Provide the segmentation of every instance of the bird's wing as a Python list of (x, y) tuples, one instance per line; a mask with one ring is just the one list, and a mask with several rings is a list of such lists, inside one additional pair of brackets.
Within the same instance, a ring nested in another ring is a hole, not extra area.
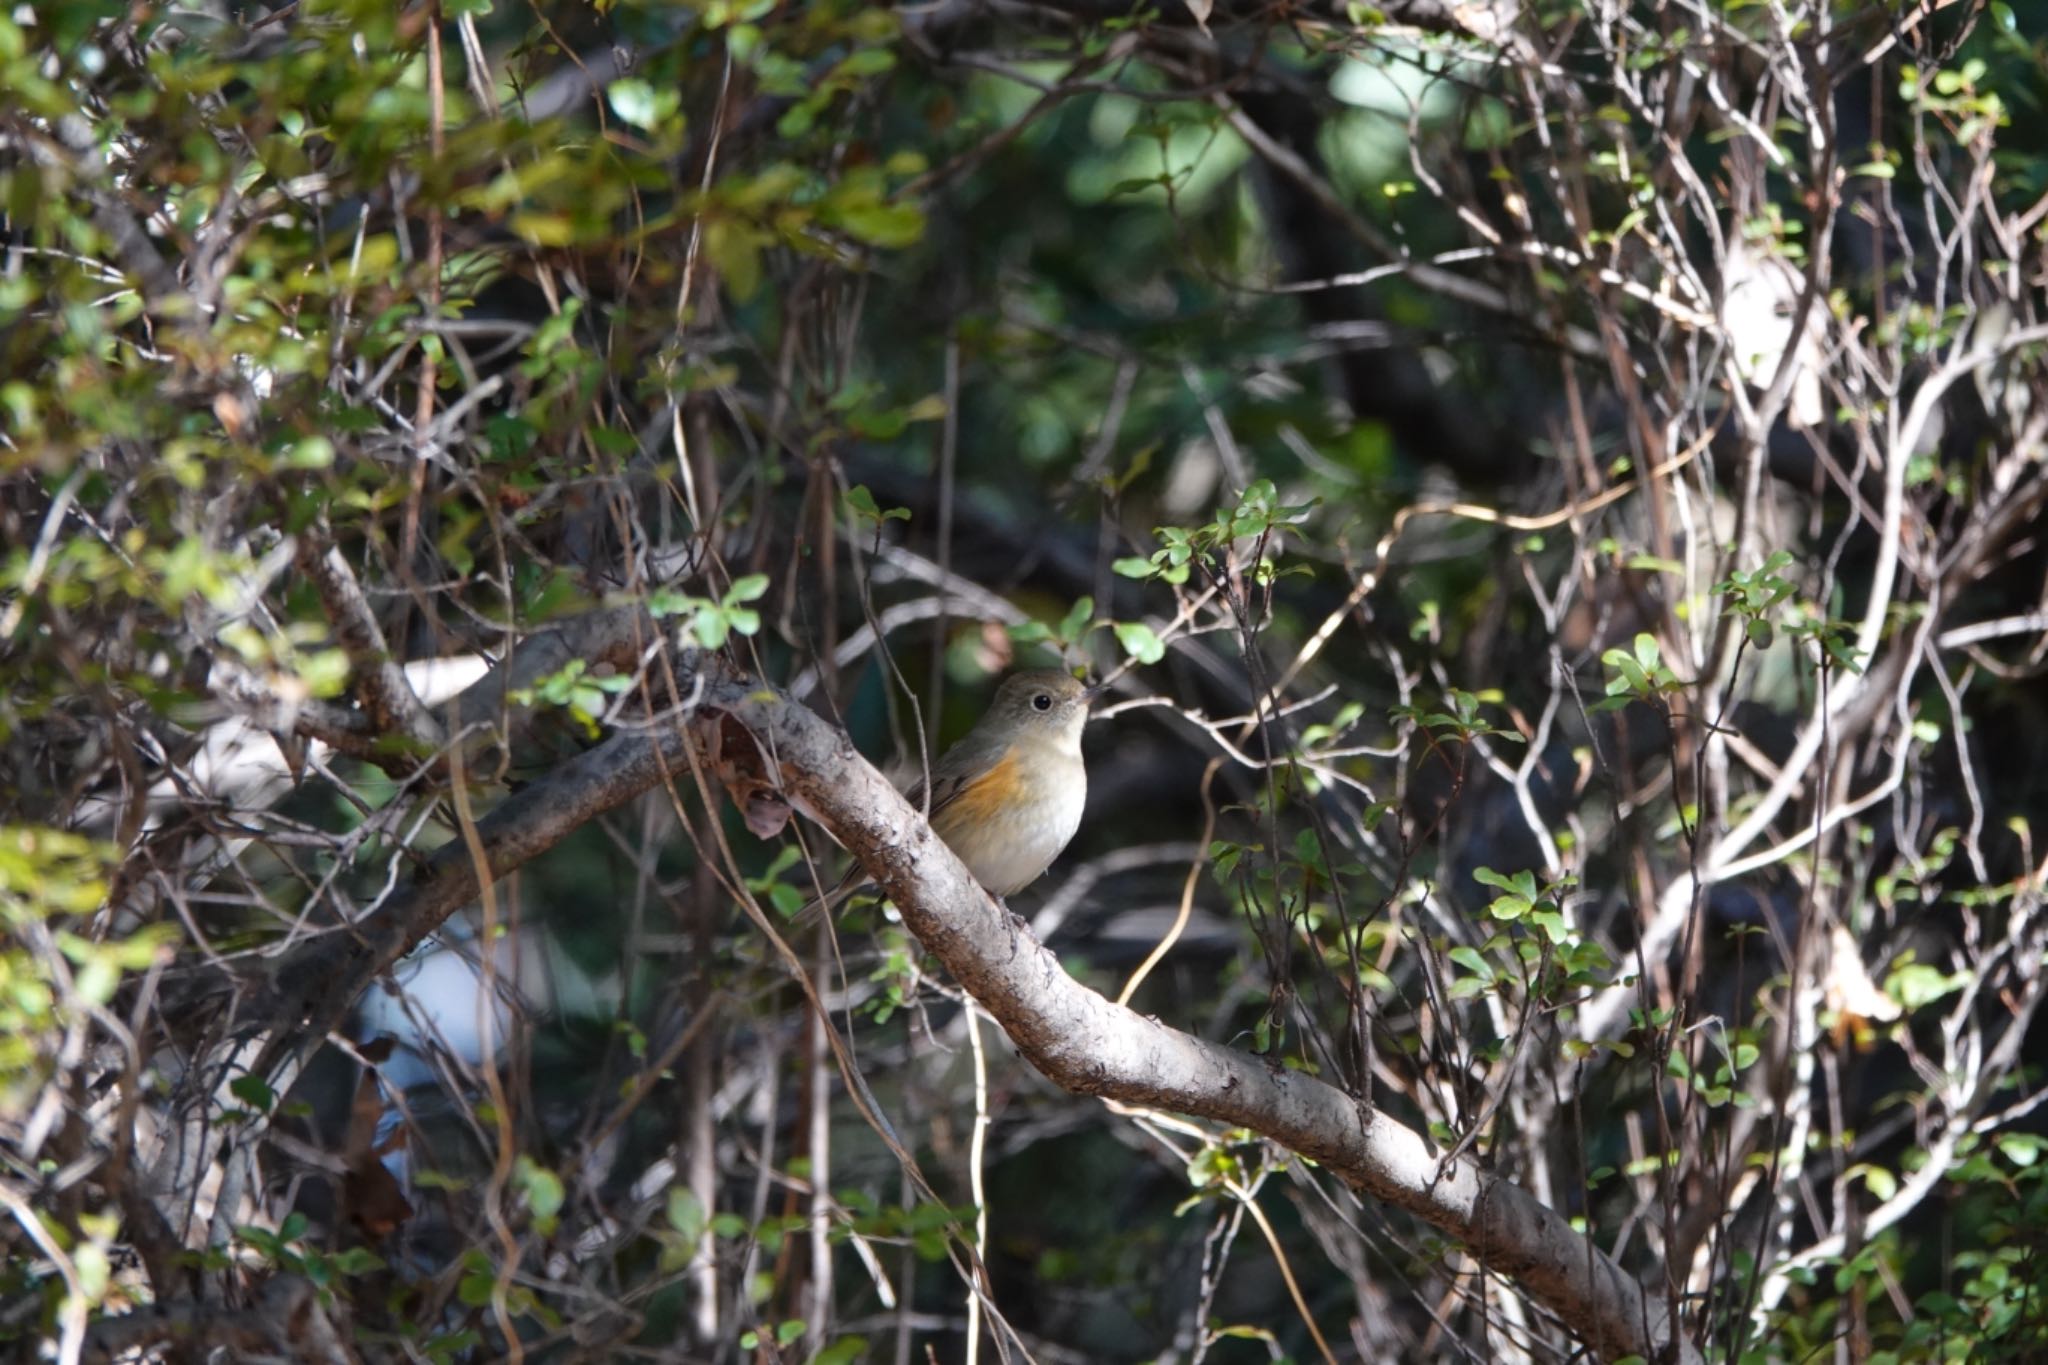
[[(933, 788), (929, 817), (935, 817), (969, 789), (969, 775), (974, 766), (971, 752), (964, 744), (947, 751), (931, 769)], [(863, 866), (856, 858), (833, 889), (814, 899), (797, 913), (807, 920), (868, 879)], [(904, 791), (905, 798), (914, 807), (923, 808), (925, 796), (925, 781), (921, 776)]]
[[(977, 779), (988, 776), (1010, 756), (1009, 745), (996, 755), (987, 754), (985, 746), (974, 744), (975, 736), (971, 735), (944, 754), (931, 768), (931, 793), (929, 817), (934, 819), (971, 789)], [(925, 795), (925, 783), (919, 779), (904, 795), (913, 806), (922, 807)]]
[[(949, 773), (935, 770), (932, 776), (933, 786), (929, 815), (934, 816), (958, 798), (967, 786), (967, 774), (958, 771)], [(914, 807), (923, 809), (925, 797), (925, 784), (923, 779), (918, 779), (905, 793), (906, 800)]]

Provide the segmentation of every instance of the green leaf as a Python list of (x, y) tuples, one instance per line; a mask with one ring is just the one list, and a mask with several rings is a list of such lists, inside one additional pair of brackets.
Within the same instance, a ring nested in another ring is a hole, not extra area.
[(866, 1338), (857, 1335), (841, 1338), (820, 1351), (812, 1358), (811, 1365), (854, 1365), (867, 1351), (869, 1344)]
[(347, 1248), (333, 1255), (332, 1262), (336, 1271), (344, 1276), (351, 1277), (369, 1274), (384, 1269), (388, 1262), (366, 1247), (357, 1246)]
[(288, 466), (300, 469), (325, 469), (333, 464), (335, 456), (334, 444), (325, 436), (316, 434), (306, 437), (295, 443), (287, 457)]
[(1055, 633), (1060, 642), (1071, 644), (1077, 643), (1084, 638), (1090, 627), (1094, 612), (1095, 604), (1093, 597), (1085, 595), (1075, 602)]
[(1933, 1003), (1962, 988), (1970, 980), (1967, 972), (1946, 973), (1931, 965), (1904, 959), (1888, 973), (1884, 983), (1884, 993), (1910, 1013)]
[(707, 600), (691, 596), (669, 588), (658, 588), (649, 593), (647, 599), (647, 611), (657, 620), (693, 612), (711, 604)]
[(514, 1179), (520, 1186), (527, 1206), (534, 1216), (535, 1226), (545, 1235), (552, 1233), (565, 1198), (563, 1182), (557, 1174), (522, 1154), (515, 1165)]
[(1010, 639), (1019, 644), (1027, 644), (1040, 643), (1054, 638), (1054, 631), (1042, 622), (1034, 621), (1018, 622), (1007, 627), (1007, 633)]
[(522, 210), (511, 213), (506, 221), (507, 228), (529, 244), (540, 247), (557, 247), (570, 245), (576, 238), (575, 221), (567, 214)]
[(1887, 1201), (1896, 1194), (1898, 1184), (1896, 1174), (1887, 1168), (1868, 1163), (1858, 1163), (1850, 1168), (1845, 1174), (1850, 1177), (1860, 1176), (1866, 1188), (1880, 1201)]
[(870, 491), (863, 485), (854, 485), (844, 496), (845, 503), (859, 518), (876, 525), (888, 520), (897, 519), (908, 521), (911, 517), (910, 510), (902, 507), (880, 509)]
[(480, 1308), (491, 1303), (495, 1287), (495, 1277), (487, 1271), (472, 1270), (464, 1274), (458, 1284), (458, 1299), (465, 1307)]
[(1471, 974), (1489, 985), (1497, 978), (1494, 970), (1478, 950), (1468, 945), (1460, 945), (1450, 949), (1448, 956), (1450, 960), (1466, 967)]
[(231, 1081), (229, 1087), (231, 1094), (251, 1108), (261, 1113), (269, 1113), (275, 1102), (275, 1093), (263, 1078), (254, 1074), (244, 1074)]
[(1165, 646), (1150, 626), (1140, 622), (1119, 622), (1114, 625), (1115, 635), (1127, 654), (1139, 663), (1148, 665), (1159, 662), (1164, 656)]
[(834, 74), (855, 77), (865, 77), (884, 74), (893, 70), (897, 63), (895, 54), (885, 48), (875, 47), (859, 49), (848, 55), (836, 68)]
[(871, 246), (884, 249), (901, 249), (915, 244), (923, 236), (925, 225), (923, 209), (912, 203), (854, 205), (842, 207), (835, 216), (839, 225), (850, 235)]
[(1353, 702), (1344, 704), (1330, 722), (1313, 724), (1304, 728), (1301, 741), (1304, 749), (1312, 749), (1348, 731), (1364, 713), (1364, 704)]
[(2039, 1159), (2043, 1146), (2048, 1144), (2039, 1134), (2013, 1132), (2000, 1135), (1997, 1140), (1998, 1150), (2012, 1163), (2022, 1168), (2031, 1167)]
[(700, 610), (693, 624), (693, 631), (699, 641), (705, 648), (714, 650), (722, 647), (729, 635), (729, 622), (725, 614), (716, 610)]
[(1618, 648), (1604, 652), (1602, 662), (1615, 671), (1616, 676), (1609, 681), (1606, 691), (1611, 696), (1631, 695), (1648, 696), (1652, 689), (1649, 677), (1636, 657)]
[(112, 997), (118, 987), (121, 973), (117, 964), (106, 953), (95, 953), (83, 965), (74, 979), (73, 988), (78, 998), (94, 1006), (104, 1006)]
[(671, 1227), (687, 1242), (693, 1245), (702, 1237), (706, 1224), (705, 1211), (702, 1202), (692, 1190), (682, 1186), (672, 1186), (668, 1192), (666, 1204), (666, 1216)]
[(615, 114), (628, 122), (643, 127), (651, 126), (654, 120), (654, 91), (651, 83), (639, 78), (624, 78), (613, 81), (607, 88), (607, 99)]
[(276, 1260), (282, 1250), (281, 1240), (271, 1230), (252, 1225), (243, 1225), (235, 1227), (235, 1237), (272, 1260)]

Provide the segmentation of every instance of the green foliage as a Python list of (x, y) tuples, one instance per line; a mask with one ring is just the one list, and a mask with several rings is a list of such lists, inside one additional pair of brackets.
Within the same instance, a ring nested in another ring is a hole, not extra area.
[[(1894, 28), (1837, 6), (1822, 67), (1764, 8), (1529, 10), (1504, 43), (1477, 20), (1346, 5), (1294, 26), (1222, 7), (877, 8), (848, 1), (156, 7), (87, 2), (14, 7), (0, 28), (0, 1133), (26, 1236), (0, 1263), (0, 1337), (25, 1341), (147, 1299), (261, 1302), (261, 1278), (301, 1277), (353, 1315), (357, 1347), (450, 1362), (556, 1350), (880, 1355), (846, 1321), (949, 1322), (960, 1300), (973, 1132), (992, 1188), (986, 1285), (1069, 1355), (1309, 1358), (1236, 1222), (1279, 1156), (1247, 1130), (1074, 1106), (995, 1047), (978, 1092), (957, 1049), (958, 982), (871, 902), (842, 913), (815, 978), (867, 1096), (836, 1091), (781, 956), (730, 912), (739, 889), (794, 918), (821, 884), (793, 844), (759, 845), (685, 781), (600, 813), (504, 886), (493, 939), (460, 907), (390, 972), (383, 930), (428, 901), (461, 815), (442, 769), (391, 729), (382, 664), (504, 663), (539, 628), (639, 602), (683, 656), (594, 650), (509, 694), (521, 708), (472, 782), (546, 785), (565, 738), (635, 733), (674, 662), (815, 682), (805, 702), (909, 749), (916, 719), (876, 678), (950, 676), (944, 734), (1034, 646), (1153, 694), (1088, 735), (1094, 802), (1072, 852), (1017, 913), (1057, 904), (1064, 969), (1114, 994), (1136, 923), (1192, 886), (1192, 925), (1145, 982), (1142, 1010), (1331, 1085), (1446, 1144), (1476, 1137), (1504, 1179), (1545, 1171), (1562, 1212), (1642, 1283), (1710, 1284), (1682, 1308), (1736, 1359), (1803, 1360), (1866, 1328), (1877, 1361), (2041, 1354), (2042, 1149), (2031, 1128), (2037, 1020), (2039, 650), (2002, 632), (2036, 615), (2040, 349), (2032, 257), (2047, 177), (2036, 13), (1995, 0)], [(1382, 1353), (1480, 1351), (1499, 1316), (1437, 1292), (1441, 1239), (1297, 1162), (1272, 1235), (1324, 1325), (1367, 1274)], [(151, 1145), (193, 1119), (260, 1160), (237, 1231), (156, 1281), (132, 1202), (168, 1187)], [(1746, 252), (1781, 326), (1810, 281), (1822, 416), (1763, 433), (1730, 358), (1771, 347), (1736, 330)], [(407, 1033), (406, 1064), (370, 1079), (358, 1027), (441, 1017), (425, 968), (496, 953), (500, 1053)], [(391, 1246), (350, 1222), (349, 1178), (283, 1153), (339, 1149), (356, 1183), (389, 1164), (420, 1210)], [(1843, 1257), (1812, 1255), (1850, 1201), (1914, 1208)], [(825, 1188), (836, 1296), (816, 1323), (801, 1265)], [(705, 773), (737, 796), (777, 759), (735, 744)], [(1891, 446), (1933, 378), (1952, 383), (1917, 449)], [(1574, 1350), (1549, 1309), (1523, 1314), (1536, 1354)], [(1741, 1206), (1695, 1240), (1643, 1220)], [(708, 1125), (714, 1190), (675, 1174)], [(348, 567), (354, 597), (304, 572), (309, 547)], [(921, 1357), (954, 1358), (958, 1333), (905, 1326)], [(1820, 756), (1786, 772), (1789, 737), (1812, 734)], [(1898, 570), (1872, 599), (1877, 537)]]
[(1621, 705), (1633, 700), (1658, 704), (1668, 697), (1683, 691), (1684, 685), (1662, 661), (1660, 647), (1654, 637), (1640, 632), (1635, 638), (1632, 649), (1613, 648), (1602, 654), (1602, 662), (1612, 673), (1606, 686), (1607, 700), (1595, 704), (1597, 708)]
[(1444, 698), (1447, 709), (1433, 711), (1417, 706), (1403, 706), (1390, 709), (1390, 717), (1396, 721), (1414, 724), (1429, 732), (1434, 739), (1468, 743), (1475, 738), (1498, 739), (1513, 743), (1523, 742), (1523, 737), (1516, 732), (1488, 724), (1481, 716), (1481, 709), (1489, 700), (1498, 701), (1499, 692), (1480, 694), (1452, 688)]
[(844, 502), (860, 519), (874, 525), (878, 531), (884, 522), (898, 519), (908, 521), (911, 515), (907, 508), (897, 507), (884, 510), (878, 507), (872, 494), (864, 485), (856, 485), (844, 495)]
[(880, 935), (878, 961), (867, 980), (880, 986), (880, 991), (867, 1004), (866, 1008), (876, 1025), (886, 1023), (899, 1011), (915, 1003), (918, 987), (928, 974), (927, 963), (916, 942), (900, 930), (892, 927)]
[(560, 1176), (522, 1153), (515, 1161), (512, 1177), (538, 1232), (545, 1237), (553, 1233), (566, 1195)]
[(664, 588), (650, 594), (647, 603), (649, 613), (657, 619), (685, 617), (684, 627), (707, 649), (720, 649), (732, 635), (753, 636), (761, 627), (759, 611), (744, 605), (758, 600), (767, 593), (771, 582), (765, 574), (753, 574), (739, 578), (715, 601)]
[(1148, 624), (1141, 622), (1117, 622), (1113, 629), (1119, 643), (1130, 658), (1140, 665), (1156, 664), (1165, 656), (1165, 644)]
[(516, 705), (565, 708), (592, 738), (599, 734), (598, 721), (605, 715), (608, 705), (606, 698), (627, 692), (633, 681), (624, 676), (591, 674), (587, 662), (573, 658), (560, 669), (537, 680), (534, 687), (509, 689), (506, 697)]
[(793, 846), (785, 846), (759, 875), (746, 879), (747, 890), (758, 896), (765, 896), (777, 913), (785, 917), (794, 916), (810, 899), (809, 893), (802, 886), (783, 880), (784, 875), (802, 863), (802, 851)]
[(1790, 552), (1774, 551), (1756, 570), (1736, 570), (1715, 587), (1715, 592), (1726, 599), (1725, 610), (1741, 619), (1749, 643), (1758, 648), (1768, 648), (1774, 640), (1773, 611), (1793, 593), (1795, 584), (1781, 575), (1794, 559)]
[[(1095, 619), (1095, 599), (1085, 594), (1076, 600), (1066, 614), (1057, 624), (1051, 625), (1036, 620), (1019, 623), (1008, 627), (1008, 636), (1018, 644), (1053, 643), (1065, 654), (1083, 645), (1094, 630), (1104, 623)], [(1115, 627), (1119, 640), (1123, 639), (1128, 626), (1119, 623)]]
[(0, 825), (0, 924), (6, 931), (0, 950), (0, 1116), (19, 1118), (44, 1084), (57, 1074), (62, 1039), (90, 1011), (108, 1007), (125, 978), (169, 959), (170, 926), (147, 926), (124, 937), (95, 937), (81, 931), (104, 902), (116, 852), (109, 846), (66, 831), (27, 825)]
[(1919, 109), (1957, 119), (1954, 132), (1955, 141), (1962, 144), (1974, 143), (1984, 131), (2004, 126), (2010, 120), (2006, 106), (1997, 92), (1983, 87), (1990, 65), (1981, 58), (1971, 58), (1957, 68), (1938, 70), (1930, 75), (1917, 66), (1908, 63), (1899, 75), (1899, 97)]
[(1143, 580), (1156, 579), (1174, 586), (1185, 583), (1194, 568), (1214, 575), (1227, 563), (1234, 564), (1237, 549), (1249, 542), (1248, 551), (1254, 555), (1250, 568), (1253, 578), (1263, 585), (1271, 582), (1278, 572), (1275, 562), (1264, 552), (1266, 544), (1278, 531), (1304, 521), (1320, 500), (1284, 505), (1272, 480), (1260, 479), (1250, 484), (1234, 506), (1219, 508), (1209, 523), (1196, 527), (1160, 526), (1154, 531), (1163, 546), (1148, 557), (1129, 557), (1116, 560), (1112, 568), (1122, 576)]
[[(1456, 944), (1445, 955), (1466, 970), (1451, 981), (1450, 994), (1456, 1000), (1502, 991), (1509, 982), (1518, 982), (1544, 1004), (1565, 1005), (1585, 990), (1612, 984), (1614, 965), (1604, 945), (1584, 935), (1565, 910), (1566, 898), (1578, 882), (1572, 875), (1540, 883), (1534, 873), (1524, 870), (1507, 876), (1485, 867), (1474, 869), (1474, 880), (1501, 893), (1489, 900), (1484, 912), (1499, 928), (1477, 947)], [(1569, 1040), (1568, 1051), (1579, 1040)]]
[(840, 1191), (840, 1201), (852, 1217), (833, 1226), (830, 1234), (835, 1241), (844, 1241), (855, 1234), (873, 1241), (908, 1245), (921, 1260), (934, 1264), (946, 1258), (949, 1241), (974, 1220), (977, 1211), (971, 1206), (955, 1207), (929, 1202), (907, 1205), (879, 1203), (862, 1190)]
[(386, 1268), (386, 1260), (365, 1247), (349, 1247), (330, 1253), (308, 1243), (309, 1222), (303, 1214), (294, 1212), (273, 1229), (255, 1225), (238, 1226), (234, 1231), (236, 1240), (273, 1269), (301, 1276), (322, 1289), (340, 1289), (344, 1280), (371, 1275)]

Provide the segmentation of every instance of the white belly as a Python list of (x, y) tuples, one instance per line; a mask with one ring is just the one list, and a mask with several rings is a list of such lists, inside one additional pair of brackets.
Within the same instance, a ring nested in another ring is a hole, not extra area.
[(1032, 799), (1015, 803), (1002, 815), (971, 832), (954, 831), (947, 841), (982, 885), (998, 897), (1007, 897), (1038, 879), (1078, 831), (1086, 801), (1085, 771), (1077, 755), (1059, 780), (1045, 782)]

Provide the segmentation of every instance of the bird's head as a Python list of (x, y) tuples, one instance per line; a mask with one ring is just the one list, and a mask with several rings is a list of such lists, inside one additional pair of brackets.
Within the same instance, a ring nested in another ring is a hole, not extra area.
[(1033, 734), (1049, 735), (1076, 749), (1096, 689), (1086, 686), (1062, 669), (1033, 669), (1014, 673), (1001, 683), (988, 712), (988, 720), (1021, 737)]

